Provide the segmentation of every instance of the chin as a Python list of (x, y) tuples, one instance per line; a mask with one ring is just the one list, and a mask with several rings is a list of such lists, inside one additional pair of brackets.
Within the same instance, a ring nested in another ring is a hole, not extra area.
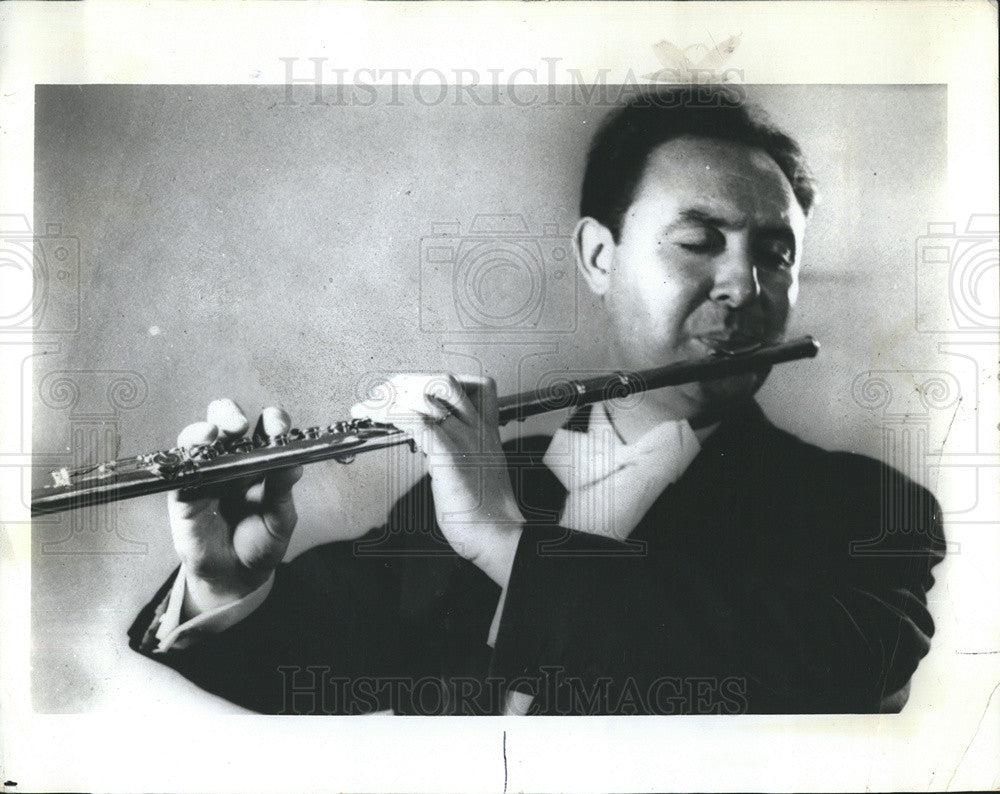
[(712, 415), (721, 413), (730, 407), (753, 397), (760, 388), (766, 378), (767, 372), (761, 373), (749, 373), (722, 379), (692, 384), (697, 407), (692, 415)]

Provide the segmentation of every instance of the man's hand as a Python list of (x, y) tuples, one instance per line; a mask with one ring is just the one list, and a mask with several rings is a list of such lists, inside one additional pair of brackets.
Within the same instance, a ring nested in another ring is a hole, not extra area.
[(469, 376), (404, 374), (393, 377), (375, 392), (388, 398), (360, 403), (352, 407), (352, 416), (390, 423), (411, 434), (418, 448), (427, 458), (438, 523), (445, 537), (458, 554), (474, 563), (502, 587), (508, 582), (523, 522), (511, 485), (499, 435), (496, 385), (493, 379)]
[[(241, 598), (263, 584), (284, 556), (297, 518), (291, 491), (302, 475), (302, 466), (270, 472), (266, 477), (246, 478), (208, 488), (176, 491), (168, 493), (168, 509), (174, 546), (187, 572), (184, 619)], [(212, 442), (219, 438), (242, 437), (250, 427), (247, 419), (233, 400), (219, 399), (208, 405), (207, 420), (189, 425), (178, 436), (179, 447)], [(270, 406), (261, 413), (265, 433), (272, 436), (287, 432), (291, 426), (288, 413)]]

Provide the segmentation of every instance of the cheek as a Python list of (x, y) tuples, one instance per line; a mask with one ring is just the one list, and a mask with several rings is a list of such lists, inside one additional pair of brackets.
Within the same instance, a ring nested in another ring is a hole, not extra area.
[(651, 322), (655, 325), (679, 325), (690, 312), (703, 301), (707, 294), (699, 273), (686, 270), (681, 263), (664, 261), (656, 257), (650, 257), (636, 266), (628, 267), (624, 263), (617, 269), (613, 283), (614, 291), (629, 305), (621, 307), (637, 315), (641, 315), (644, 322)]
[(698, 302), (691, 298), (691, 290), (672, 279), (665, 279), (655, 274), (640, 280), (630, 281), (619, 294), (625, 296), (624, 300), (612, 308), (618, 325), (626, 331), (626, 339), (635, 340), (641, 347), (660, 350), (674, 345), (687, 319)]
[(762, 299), (778, 313), (787, 314), (797, 297), (798, 289), (798, 281), (794, 274), (785, 273), (772, 275), (766, 278), (761, 277), (760, 286)]

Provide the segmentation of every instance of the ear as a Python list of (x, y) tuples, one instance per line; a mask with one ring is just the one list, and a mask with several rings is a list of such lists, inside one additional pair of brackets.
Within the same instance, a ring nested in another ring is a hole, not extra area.
[(573, 234), (573, 242), (577, 265), (586, 282), (593, 293), (599, 296), (606, 294), (610, 284), (610, 268), (615, 255), (616, 245), (611, 231), (604, 225), (592, 217), (583, 217), (578, 221)]

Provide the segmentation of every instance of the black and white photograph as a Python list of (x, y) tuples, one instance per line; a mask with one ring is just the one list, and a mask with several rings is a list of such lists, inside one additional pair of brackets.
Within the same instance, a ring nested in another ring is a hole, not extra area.
[[(366, 31), (347, 54), (296, 37), (309, 15), (276, 13), (265, 68), (225, 69), (187, 40), (184, 52), (207, 63), (205, 75), (168, 62), (141, 76), (157, 45), (92, 72), (50, 68), (33, 81), (14, 139), (31, 157), (20, 165), (31, 202), (3, 201), (0, 351), (5, 355), (3, 624), (25, 639), (4, 649), (4, 790), (202, 790), (803, 790), (993, 787), (998, 706), (996, 353), (999, 328), (995, 62), (960, 84), (924, 71), (903, 81), (888, 53), (866, 80), (755, 71), (776, 5), (747, 2), (738, 22), (701, 4), (698, 24), (670, 4), (352, 4), (320, 15)], [(39, 743), (96, 729), (116, 725), (135, 771), (83, 768), (113, 753), (65, 739), (65, 770), (31, 768)], [(937, 16), (858, 2), (865, 35), (897, 29), (896, 59)], [(573, 18), (582, 26), (544, 49), (485, 36), (484, 19), (514, 32), (520, 7), (541, 31)], [(399, 51), (367, 28), (408, 17), (415, 27), (410, 50)], [(453, 54), (433, 51), (447, 18), (467, 36)], [(783, 47), (800, 58), (813, 33), (801, 25)], [(996, 7), (969, 3), (958, 18), (994, 21)], [(614, 34), (624, 30), (641, 45), (615, 61)], [(944, 31), (940, 60), (960, 44)], [(583, 59), (589, 34), (606, 48)], [(463, 61), (478, 45), (497, 57)], [(252, 758), (269, 772), (245, 778)], [(664, 744), (672, 760), (647, 761)], [(996, 52), (993, 33), (974, 46)]]

